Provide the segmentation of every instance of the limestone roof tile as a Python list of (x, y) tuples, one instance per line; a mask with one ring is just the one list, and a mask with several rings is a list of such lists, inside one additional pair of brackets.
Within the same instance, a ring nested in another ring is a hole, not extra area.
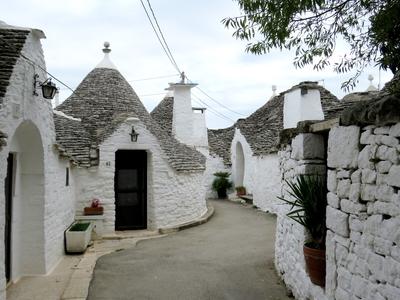
[(11, 27), (6, 27), (0, 26), (0, 104), (2, 104), (3, 100), (7, 90), (13, 70), (18, 58), (20, 57), (22, 49), (25, 43), (26, 39), (31, 30), (25, 29), (18, 29)]
[[(182, 144), (172, 137), (161, 127), (154, 121), (141, 102), (139, 98), (133, 89), (118, 70), (109, 68), (95, 68), (87, 75), (79, 85), (74, 93), (60, 105), (56, 109), (70, 116), (81, 119), (81, 124), (86, 131), (90, 140), (90, 149), (97, 148), (108, 137), (114, 132), (121, 123), (125, 121), (127, 117), (136, 117), (141, 120), (149, 131), (158, 139), (161, 148), (164, 152), (171, 166), (178, 171), (190, 171), (203, 170), (205, 167), (205, 157), (194, 149)], [(88, 159), (87, 152), (78, 154), (83, 158)]]

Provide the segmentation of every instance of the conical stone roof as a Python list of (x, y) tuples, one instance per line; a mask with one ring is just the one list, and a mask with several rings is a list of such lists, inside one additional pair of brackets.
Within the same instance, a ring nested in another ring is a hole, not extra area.
[[(165, 153), (171, 166), (178, 171), (188, 171), (203, 170), (205, 167), (205, 157), (195, 150), (179, 142), (162, 129), (151, 117), (143, 105), (135, 92), (119, 71), (112, 66), (103, 68), (104, 64), (99, 64), (101, 67), (97, 67), (88, 74), (79, 85), (74, 93), (60, 105), (56, 109), (75, 118), (81, 119), (81, 125), (87, 132), (90, 139), (91, 149), (97, 148), (102, 142), (114, 132), (121, 123), (125, 121), (127, 117), (136, 117), (145, 124), (146, 128), (157, 138), (160, 144), (161, 148)], [(63, 141), (68, 140), (71, 144), (71, 139), (61, 139), (60, 136), (59, 141), (64, 148), (71, 148), (71, 145), (62, 145)], [(61, 133), (61, 128), (57, 128), (57, 121), (56, 126), (57, 133)], [(63, 132), (64, 136), (68, 133)], [(88, 152), (85, 156), (89, 156)]]

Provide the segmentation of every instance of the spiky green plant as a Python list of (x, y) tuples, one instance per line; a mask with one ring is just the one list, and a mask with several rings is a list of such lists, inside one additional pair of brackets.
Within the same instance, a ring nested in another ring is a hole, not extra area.
[(312, 240), (310, 246), (314, 248), (321, 249), (325, 249), (326, 221), (327, 191), (325, 177), (314, 175), (299, 175), (294, 182), (286, 180), (285, 181), (288, 186), (287, 191), (291, 198), (277, 197), (291, 206), (290, 212), (286, 214), (288, 217), (302, 225), (306, 228), (310, 234)]
[(228, 179), (230, 175), (230, 173), (228, 172), (217, 172), (213, 174), (216, 178), (214, 180), (212, 184), (212, 189), (216, 191), (223, 189), (228, 189), (232, 187), (232, 182)]

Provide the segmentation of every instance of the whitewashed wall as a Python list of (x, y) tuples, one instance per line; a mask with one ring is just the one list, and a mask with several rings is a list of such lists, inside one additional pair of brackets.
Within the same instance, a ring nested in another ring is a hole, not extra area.
[[(322, 300), (327, 299), (322, 288), (313, 284), (310, 280), (305, 270), (305, 264), (303, 252), (304, 241), (308, 238), (304, 227), (290, 219), (286, 215), (290, 210), (290, 206), (280, 201), (277, 206), (277, 221), (275, 247), (275, 265), (278, 273), (284, 281), (290, 291), (292, 292), (296, 299), (303, 300), (313, 299), (314, 300)], [(324, 146), (323, 137), (315, 134), (300, 134), (293, 139), (290, 145), (286, 145), (279, 153), (280, 169), (282, 181), (280, 184), (281, 190), (280, 194), (285, 197), (288, 197), (287, 186), (284, 180), (293, 180), (298, 174), (314, 174), (325, 175), (326, 169), (324, 158)]]
[(173, 113), (172, 128), (172, 132), (173, 136), (181, 142), (188, 145), (194, 145), (193, 134), (193, 116), (191, 100), (191, 88), (197, 84), (177, 84), (170, 84), (170, 89), (173, 90), (174, 96)]
[(324, 116), (321, 103), (319, 90), (315, 89), (306, 89), (306, 93), (302, 95), (301, 89), (297, 88), (284, 94), (284, 129), (291, 128), (295, 128), (298, 122), (304, 120), (324, 120)]
[(357, 126), (337, 127), (330, 131), (328, 147), (328, 191), (327, 225), (329, 229), (327, 237), (327, 251), (328, 255), (327, 272), (327, 293), (330, 299), (387, 299), (394, 300), (400, 298), (400, 145), (400, 123), (395, 125), (382, 127), (368, 126), (361, 128)]
[[(329, 133), (327, 162), (328, 172), (327, 184), (328, 188), (327, 224), (328, 230), (326, 240), (326, 284), (325, 291), (311, 283), (305, 271), (302, 248), (305, 238), (304, 229), (286, 217), (287, 205), (283, 205), (278, 216), (275, 250), (275, 263), (278, 271), (297, 299), (333, 299), (337, 300), (358, 299), (399, 299), (400, 291), (400, 141), (400, 123), (389, 126), (368, 126), (361, 128), (357, 126), (337, 127), (332, 128)], [(289, 180), (298, 174), (323, 174), (325, 167), (319, 159), (318, 154), (323, 148), (315, 134), (300, 134), (280, 152), (282, 177)]]
[[(33, 78), (36, 71), (42, 81), (47, 77), (44, 73), (22, 59), (18, 59), (11, 77), (9, 86), (0, 109), (0, 129), (8, 135), (8, 145), (0, 150), (0, 240), (4, 242), (4, 206), (5, 200), (4, 183), (7, 167), (7, 158), (12, 146), (12, 139), (16, 142), (14, 150), (19, 152), (22, 160), (25, 155), (26, 161), (20, 161), (21, 165), (31, 164), (33, 160), (29, 160), (29, 149), (26, 143), (29, 139), (25, 135), (25, 142), (14, 135), (20, 126), (27, 126), (32, 130), (37, 131), (37, 135), (42, 141), (36, 141), (42, 145), (41, 163), (43, 167), (42, 176), (30, 176), (32, 180), (40, 180), (32, 185), (44, 191), (44, 196), (33, 198), (38, 208), (35, 213), (26, 213), (24, 227), (25, 234), (29, 235), (30, 225), (35, 224), (40, 226), (40, 232), (35, 232), (36, 236), (41, 237), (37, 242), (15, 236), (16, 240), (23, 244), (12, 250), (13, 257), (19, 259), (13, 270), (12, 280), (17, 280), (20, 276), (33, 274), (44, 274), (49, 272), (62, 257), (63, 249), (63, 232), (73, 219), (74, 200), (70, 192), (62, 193), (63, 189), (61, 183), (64, 177), (60, 164), (65, 166), (66, 162), (59, 162), (57, 155), (53, 150), (53, 145), (55, 141), (55, 135), (51, 104), (48, 100), (44, 99), (40, 96), (33, 96)], [(29, 35), (23, 48), (22, 52), (39, 65), (45, 66), (40, 40), (44, 35), (39, 31), (33, 31)], [(30, 192), (35, 192), (33, 187), (30, 191), (18, 181), (22, 175), (18, 169), (19, 162), (17, 160), (16, 196), (15, 200), (16, 206), (14, 212), (17, 219), (27, 212), (26, 208), (20, 210), (22, 202), (27, 200)], [(5, 286), (4, 263), (0, 265), (0, 299), (5, 299)], [(41, 252), (35, 259), (35, 264), (21, 264), (21, 262), (32, 260), (32, 253), (21, 249), (35, 247)], [(4, 261), (4, 247), (0, 247), (0, 260)], [(16, 236), (20, 232), (19, 225), (13, 222)]]
[[(108, 138), (100, 146), (100, 159), (99, 166), (88, 169), (81, 169), (77, 171), (77, 181), (78, 187), (76, 192), (77, 200), (77, 214), (82, 214), (83, 207), (88, 205), (91, 199), (95, 197), (100, 199), (104, 208), (104, 232), (113, 232), (115, 227), (115, 204), (114, 183), (115, 161), (115, 152), (120, 149), (131, 150), (146, 150), (148, 157), (148, 166), (147, 170), (148, 176), (147, 201), (148, 227), (152, 229), (167, 227), (187, 222), (201, 216), (206, 212), (205, 189), (203, 182), (203, 171), (190, 173), (186, 172), (177, 172), (168, 165), (167, 158), (160, 148), (158, 140), (149, 132), (141, 121), (131, 121), (127, 120)], [(138, 142), (131, 142), (130, 134), (132, 123), (139, 134)]]
[(279, 162), (279, 158), (277, 154), (269, 154), (256, 157), (255, 169), (254, 172), (256, 173), (255, 180), (255, 184), (253, 188), (253, 204), (260, 208), (261, 210), (266, 211), (273, 213), (277, 213), (279, 202), (276, 196), (280, 195), (280, 181)]
[(264, 211), (276, 212), (277, 198), (276, 198), (280, 191), (279, 186), (280, 182), (279, 163), (279, 159), (277, 154), (273, 154), (258, 156), (254, 156), (252, 151), (244, 136), (241, 133), (239, 129), (235, 129), (235, 132), (231, 147), (232, 177), (236, 186), (241, 184), (235, 181), (238, 176), (238, 168), (239, 170), (238, 161), (237, 144), (240, 143), (242, 147), (244, 156), (244, 171), (243, 186), (245, 186), (248, 193), (253, 195), (253, 203), (258, 207)]
[(207, 147), (208, 147), (208, 133), (206, 125), (205, 115), (205, 111), (203, 112), (197, 111), (192, 111), (193, 133), (192, 132), (193, 144), (194, 146)]
[(206, 198), (217, 198), (217, 192), (212, 190), (212, 183), (215, 178), (214, 173), (219, 172), (226, 172), (231, 173), (231, 167), (224, 164), (223, 159), (219, 156), (215, 154), (209, 153), (208, 149), (200, 147), (196, 149), (203, 154), (206, 158), (206, 169), (204, 173), (204, 185), (206, 192)]

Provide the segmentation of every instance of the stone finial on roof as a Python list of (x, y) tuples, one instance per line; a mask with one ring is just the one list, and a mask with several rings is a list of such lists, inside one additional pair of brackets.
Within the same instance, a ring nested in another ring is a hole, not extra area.
[(373, 84), (374, 77), (370, 74), (368, 77), (368, 79), (370, 82), (370, 84), (366, 91), (369, 92), (373, 91), (377, 91), (378, 90)]
[(110, 44), (108, 41), (104, 42), (104, 47), (102, 50), (104, 54), (104, 58), (103, 59), (96, 67), (97, 68), (103, 68), (114, 69), (118, 69), (110, 59), (109, 56), (110, 51), (111, 53)]

